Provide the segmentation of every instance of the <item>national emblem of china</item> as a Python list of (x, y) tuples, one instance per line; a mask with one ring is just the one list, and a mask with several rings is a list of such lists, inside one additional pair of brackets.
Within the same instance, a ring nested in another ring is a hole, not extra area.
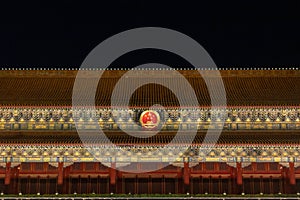
[(142, 127), (146, 129), (152, 130), (157, 128), (159, 124), (160, 120), (160, 117), (158, 113), (159, 112), (148, 110), (143, 112), (142, 113), (140, 116), (140, 122)]

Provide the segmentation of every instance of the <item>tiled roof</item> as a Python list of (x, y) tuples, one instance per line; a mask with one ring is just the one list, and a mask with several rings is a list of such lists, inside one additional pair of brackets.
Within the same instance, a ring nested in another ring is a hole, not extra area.
[[(297, 70), (220, 70), (226, 91), (227, 105), (232, 106), (278, 106), (287, 105), (292, 106), (300, 104), (300, 72)], [(72, 97), (73, 87), (77, 71), (73, 70), (4, 70), (0, 72), (0, 101), (2, 106), (72, 106)], [(130, 105), (136, 107), (152, 106), (154, 104), (160, 104), (164, 106), (179, 106), (177, 98), (169, 89), (157, 84), (148, 84), (141, 87), (134, 92), (130, 100)], [(95, 99), (98, 106), (110, 106), (112, 92), (118, 80), (126, 71), (118, 70), (112, 70), (104, 73), (103, 77), (99, 83)], [(178, 72), (183, 74), (194, 89), (199, 102), (200, 106), (209, 106), (211, 101), (208, 90), (204, 81), (196, 70), (182, 70)], [(171, 76), (166, 76), (166, 79), (170, 79), (175, 85), (179, 83)], [(216, 77), (210, 77), (209, 80), (213, 80)], [(122, 105), (122, 99), (120, 99), (120, 105)], [(209, 75), (209, 70), (205, 71)], [(186, 99), (191, 98), (187, 96)]]

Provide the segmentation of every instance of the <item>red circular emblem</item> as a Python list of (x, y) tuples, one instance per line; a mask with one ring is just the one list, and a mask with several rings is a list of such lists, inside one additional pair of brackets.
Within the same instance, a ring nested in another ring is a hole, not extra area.
[(149, 111), (145, 111), (141, 114), (140, 118), (140, 122), (142, 126), (143, 127), (148, 129), (152, 129), (157, 127), (159, 123), (160, 119), (159, 115), (156, 111), (152, 111), (148, 110)]

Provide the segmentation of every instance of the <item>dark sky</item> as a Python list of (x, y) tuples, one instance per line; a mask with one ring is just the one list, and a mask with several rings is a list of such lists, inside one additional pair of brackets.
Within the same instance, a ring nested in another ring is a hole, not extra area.
[[(4, 4), (0, 4), (0, 67), (78, 67), (89, 52), (103, 40), (122, 31), (133, 28), (149, 26), (165, 27), (179, 31), (195, 39), (207, 50), (218, 66), (227, 67), (284, 67), (299, 66), (300, 62), (300, 6), (297, 2), (289, 4), (263, 3), (250, 1), (240, 4), (224, 2), (220, 3), (201, 4), (191, 3), (183, 0), (181, 4), (173, 1), (164, 4), (152, 1), (122, 1), (109, 4), (105, 4), (92, 2), (76, 3), (70, 0), (57, 3), (51, 1), (47, 3), (23, 1)], [(173, 54), (156, 50), (142, 50), (130, 53), (121, 57), (112, 64), (116, 66), (130, 66), (150, 62), (158, 62), (174, 66), (188, 65), (184, 60)]]

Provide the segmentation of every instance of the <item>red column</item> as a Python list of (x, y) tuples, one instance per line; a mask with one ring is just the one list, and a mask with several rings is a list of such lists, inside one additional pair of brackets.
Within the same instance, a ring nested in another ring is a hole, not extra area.
[(241, 162), (237, 162), (236, 164), (237, 174), (237, 183), (238, 185), (242, 185), (242, 163)]
[(11, 162), (7, 162), (6, 164), (5, 177), (5, 183), (4, 181), (5, 185), (9, 185), (10, 184), (11, 176)]
[(295, 185), (296, 184), (295, 173), (294, 162), (289, 162), (289, 177), (290, 183), (291, 185)]
[(69, 183), (70, 185), (69, 181), (71, 181), (67, 178), (69, 178), (70, 170), (70, 166), (66, 167), (65, 167), (63, 171), (64, 173), (64, 178), (66, 181), (63, 186), (62, 191), (62, 193), (69, 193)]
[(114, 162), (111, 163), (110, 174), (110, 183), (111, 185), (115, 185), (116, 183), (116, 163)]
[(184, 183), (185, 185), (189, 185), (190, 183), (190, 176), (189, 163), (188, 162), (184, 162), (183, 177)]
[(63, 162), (58, 162), (58, 179), (57, 183), (58, 185), (62, 185), (63, 183)]

